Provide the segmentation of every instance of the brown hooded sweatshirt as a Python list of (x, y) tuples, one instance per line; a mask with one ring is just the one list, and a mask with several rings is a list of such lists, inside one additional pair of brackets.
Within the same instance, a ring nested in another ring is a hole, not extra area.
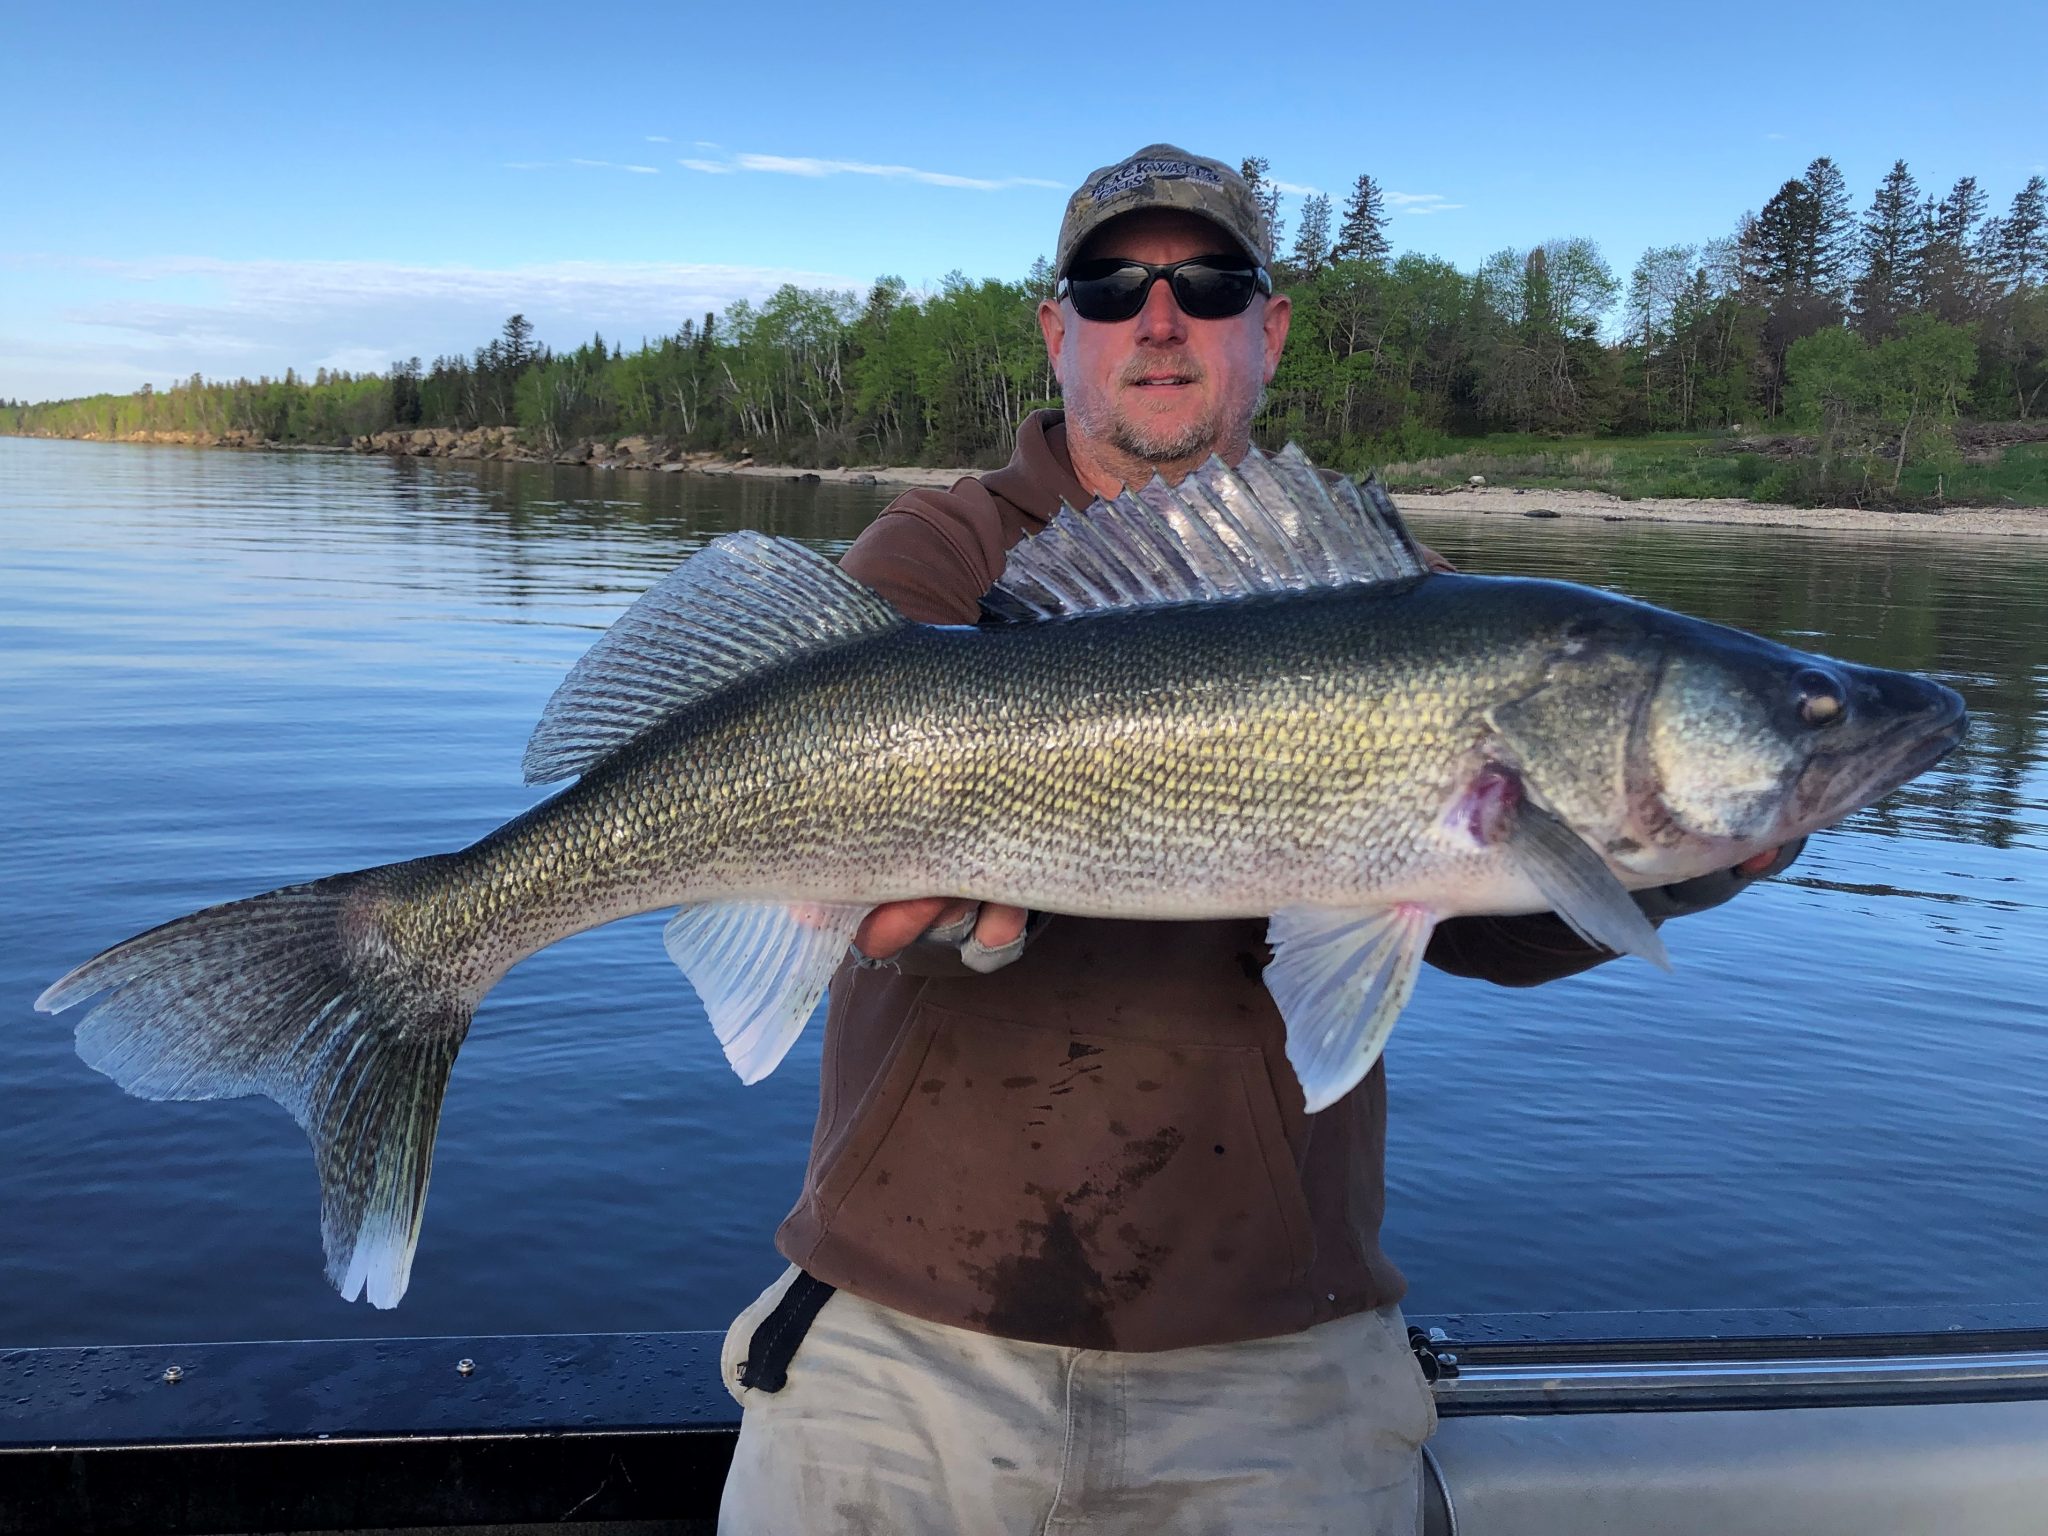
[[(1091, 1348), (1150, 1351), (1284, 1334), (1399, 1299), (1405, 1281), (1378, 1246), (1384, 1203), (1385, 1077), (1382, 1063), (1339, 1103), (1311, 1117), (1284, 1053), (1284, 1029), (1264, 984), (1264, 920), (1149, 923), (1053, 917), (1018, 961), (991, 975), (923, 977), (846, 965), (832, 984), (823, 1052), (820, 1108), (803, 1195), (777, 1234), (781, 1253), (819, 1279), (917, 1317), (1015, 1339)], [(1039, 411), (1022, 423), (1014, 459), (999, 472), (901, 495), (847, 551), (841, 566), (919, 622), (972, 623), (1012, 544), (1042, 529), (1064, 502), (1084, 508), (1092, 498), (1073, 475), (1061, 412)], [(1549, 917), (1452, 920), (1439, 926), (1427, 959), (1452, 972), (1522, 986), (1583, 969), (1604, 959)]]

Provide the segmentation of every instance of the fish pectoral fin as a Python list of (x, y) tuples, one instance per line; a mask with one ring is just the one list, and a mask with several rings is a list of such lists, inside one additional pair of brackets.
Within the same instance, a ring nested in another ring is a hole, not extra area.
[(1515, 811), (1513, 828), (1504, 844), (1561, 919), (1585, 941), (1618, 954), (1635, 954), (1668, 971), (1670, 960), (1663, 940), (1600, 855), (1561, 818), (1525, 800)]
[(1391, 907), (1367, 909), (1290, 908), (1273, 915), (1268, 932), (1275, 955), (1263, 977), (1286, 1025), (1286, 1048), (1311, 1114), (1327, 1107), (1352, 1089), (1373, 1066), (1410, 995), (1438, 913), (1418, 905), (1403, 903)]
[(664, 929), (665, 948), (698, 992), (730, 1064), (745, 1084), (755, 1083), (773, 1071), (804, 1028), (871, 905), (721, 902), (681, 908)]

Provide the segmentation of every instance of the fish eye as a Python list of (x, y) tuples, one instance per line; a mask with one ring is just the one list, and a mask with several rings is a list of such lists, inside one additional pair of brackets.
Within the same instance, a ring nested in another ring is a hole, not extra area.
[(1798, 709), (1803, 722), (1813, 726), (1825, 726), (1839, 721), (1846, 709), (1846, 700), (1839, 684), (1825, 672), (1807, 668), (1793, 679), (1798, 695)]

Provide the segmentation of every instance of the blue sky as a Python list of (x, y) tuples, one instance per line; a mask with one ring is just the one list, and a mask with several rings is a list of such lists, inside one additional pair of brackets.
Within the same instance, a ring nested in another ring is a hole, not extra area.
[(384, 366), (396, 356), (472, 350), (517, 309), (558, 345), (601, 331), (629, 343), (784, 281), (861, 288), (882, 272), (934, 287), (947, 272), (1016, 277), (1051, 247), (1066, 193), (1091, 169), (1156, 139), (1231, 160), (1264, 153), (1283, 184), (1341, 194), (1366, 170), (1391, 193), (1394, 244), (1473, 267), (1492, 251), (1572, 234), (1594, 238), (1621, 279), (1646, 247), (1716, 238), (1820, 153), (1842, 164), (1859, 207), (1895, 157), (1935, 193), (1974, 173), (1999, 211), (2048, 154), (2048, 6), (2034, 3), (1684, 6), (1497, 3), (1343, 9), (1207, 4), (1048, 10), (764, 5), (285, 6), (100, 4), (81, 14), (12, 5), (0, 47), (0, 397), (51, 398), (182, 378)]

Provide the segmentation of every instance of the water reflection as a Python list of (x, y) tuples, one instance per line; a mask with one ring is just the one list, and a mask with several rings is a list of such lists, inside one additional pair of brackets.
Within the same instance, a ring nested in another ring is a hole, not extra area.
[[(202, 903), (465, 841), (536, 799), (517, 779), (524, 738), (562, 672), (631, 598), (718, 532), (758, 526), (836, 553), (882, 507), (889, 491), (761, 480), (0, 441), (0, 791), (11, 811), (0, 900), (0, 1225), (0, 1343), (718, 1326), (777, 1266), (766, 1239), (796, 1188), (816, 1100), (814, 1035), (760, 1088), (733, 1082), (650, 917), (579, 937), (519, 967), (485, 1006), (454, 1074), (413, 1294), (395, 1315), (339, 1304), (320, 1277), (311, 1163), (295, 1127), (261, 1103), (162, 1105), (130, 1100), (75, 1061), (66, 1022), (31, 1014), (27, 1001), (62, 968), (114, 939)], [(1393, 1044), (1390, 1249), (1411, 1275), (1418, 1310), (1714, 1306), (2025, 1299), (2048, 1257), (2048, 1200), (2037, 1174), (2048, 1065), (2038, 1000), (2048, 983), (2043, 722), (2047, 545), (1428, 515), (1417, 530), (1465, 568), (1582, 580), (1856, 661), (1929, 672), (1963, 691), (1975, 717), (1968, 744), (1935, 772), (1814, 843), (1787, 879), (1669, 930), (1677, 977), (1625, 963), (1527, 994), (1429, 976)]]

